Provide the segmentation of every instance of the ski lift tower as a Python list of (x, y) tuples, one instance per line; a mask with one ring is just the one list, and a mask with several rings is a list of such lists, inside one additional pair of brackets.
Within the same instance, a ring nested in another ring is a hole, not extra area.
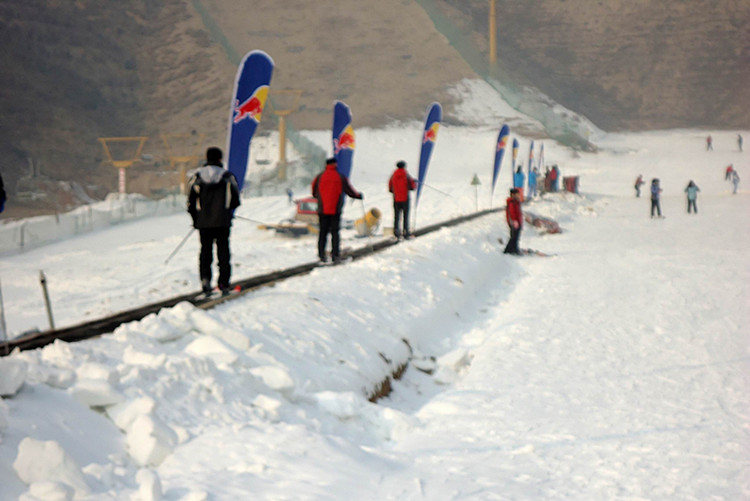
[(303, 91), (300, 89), (284, 89), (280, 90), (270, 89), (270, 99), (273, 113), (279, 117), (279, 162), (278, 177), (280, 181), (285, 181), (287, 177), (286, 164), (286, 116), (287, 116), (298, 109), (300, 97)]
[[(145, 142), (147, 141), (148, 137), (105, 137), (97, 139), (102, 145), (107, 158), (106, 162), (119, 169), (119, 194), (126, 194), (126, 180), (125, 169), (131, 166), (137, 161), (141, 159), (141, 153)], [(135, 148), (135, 152), (128, 159), (127, 154)], [(113, 148), (115, 151), (115, 155), (118, 159), (113, 158)]]
[(180, 194), (186, 194), (187, 190), (187, 172), (188, 166), (195, 166), (200, 157), (200, 148), (205, 136), (203, 133), (198, 134), (194, 132), (193, 133), (171, 134), (161, 134), (161, 137), (169, 156), (170, 164), (170, 168), (174, 169), (179, 165), (179, 172)]
[(493, 69), (497, 62), (496, 34), (497, 32), (496, 25), (496, 0), (490, 0), (488, 20), (489, 20), (488, 32), (489, 38), (489, 64)]

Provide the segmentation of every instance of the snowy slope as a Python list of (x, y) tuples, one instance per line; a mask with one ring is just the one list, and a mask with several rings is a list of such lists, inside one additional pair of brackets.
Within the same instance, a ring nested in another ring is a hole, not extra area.
[[(508, 237), (502, 215), (490, 216), (398, 245), (372, 257), (280, 283), (205, 312), (183, 304), (117, 329), (112, 335), (74, 344), (61, 343), (0, 359), (0, 388), (10, 395), (0, 403), (0, 499), (99, 499), (235, 500), (240, 499), (750, 499), (750, 442), (749, 269), (744, 260), (750, 241), (747, 192), (734, 195), (722, 176), (729, 162), (747, 179), (750, 156), (735, 151), (734, 132), (713, 133), (715, 152), (704, 152), (704, 130), (595, 136), (600, 152), (580, 155), (545, 141), (546, 163), (559, 163), (564, 175), (580, 175), (581, 195), (550, 195), (530, 203), (526, 210), (558, 219), (565, 233), (546, 236), (527, 226), (520, 243), (555, 254), (549, 258), (514, 258), (503, 255), (497, 237)], [(0, 260), (4, 299), (10, 332), (18, 333), (46, 322), (35, 279), (40, 267), (48, 275), (57, 324), (73, 323), (133, 305), (197, 288), (197, 238), (192, 239), (167, 266), (162, 263), (190, 228), (187, 215), (174, 215), (125, 224)], [(417, 219), (423, 225), (488, 207), (493, 147), (500, 124), (441, 128)], [(404, 158), (415, 173), (420, 126), (407, 124), (385, 130), (358, 130), (352, 183), (366, 193), (366, 207), (380, 207), (388, 225), (392, 214), (385, 184), (396, 161)], [(232, 239), (235, 279), (315, 259), (315, 239), (288, 240), (237, 220)], [(290, 209), (282, 196), (244, 200), (239, 215), (271, 223), (284, 218)], [(665, 219), (649, 219), (647, 198), (635, 199), (632, 184), (638, 174), (663, 181)], [(402, 363), (410, 365), (388, 398), (370, 404), (367, 395)], [(691, 178), (700, 186), (699, 215), (686, 215), (683, 188)], [(510, 180), (507, 157), (494, 200), (502, 205)], [(345, 218), (361, 217), (362, 206), (348, 203)], [(476, 172), (482, 181), (478, 202), (470, 182)], [(488, 103), (492, 97), (474, 86), (474, 99)], [(311, 132), (309, 137), (327, 147), (330, 137)], [(367, 245), (347, 231), (345, 245)]]

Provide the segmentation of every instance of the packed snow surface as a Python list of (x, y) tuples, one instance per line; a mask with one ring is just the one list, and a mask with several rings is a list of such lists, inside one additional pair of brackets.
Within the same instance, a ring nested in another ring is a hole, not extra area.
[[(750, 500), (750, 198), (741, 185), (738, 194), (724, 178), (725, 167), (733, 163), (741, 178), (750, 179), (750, 153), (738, 151), (735, 136), (749, 131), (674, 130), (649, 133), (593, 134), (598, 150), (589, 154), (544, 140), (546, 165), (559, 164), (563, 176), (580, 176), (580, 194), (549, 193), (524, 205), (525, 211), (557, 220), (563, 234), (547, 234), (527, 224), (520, 237), (522, 246), (550, 253), (550, 257), (504, 256), (499, 238), (507, 240), (507, 227), (502, 212), (406, 241), (375, 255), (261, 288), (208, 311), (184, 303), (117, 328), (113, 333), (78, 343), (58, 343), (0, 358), (0, 500)], [(0, 276), (10, 338), (48, 327), (38, 276), (45, 271), (56, 327), (70, 325), (197, 289), (197, 234), (166, 265), (164, 261), (191, 229), (187, 213), (135, 220), (0, 259)], [(493, 196), (490, 195), (495, 138), (503, 122), (511, 124), (511, 134), (522, 142), (519, 158), (525, 169), (530, 139), (513, 134), (514, 124), (531, 123), (515, 114), (486, 85), (467, 83), (465, 112), (471, 126), (442, 126), (416, 214), (417, 228), (493, 206), (503, 207), (511, 180), (510, 153), (507, 154)], [(317, 259), (315, 237), (292, 239), (258, 228), (258, 222), (276, 223), (293, 212), (284, 195), (242, 199), (232, 231), (233, 279), (240, 279)], [(359, 219), (372, 206), (384, 212), (382, 227), (392, 226), (391, 200), (385, 184), (399, 159), (416, 175), (421, 124), (403, 124), (380, 130), (358, 130), (352, 180), (365, 193), (364, 203), (347, 201), (344, 219)], [(648, 186), (652, 178), (660, 178), (665, 218), (650, 218)], [(684, 190), (690, 179), (700, 187), (697, 214), (687, 214)], [(388, 397), (367, 401), (382, 382), (407, 365)], [(356, 238), (353, 230), (343, 230), (343, 246), (367, 246), (386, 236)], [(308, 137), (330, 150), (330, 133), (308, 132)], [(647, 183), (639, 199), (632, 187), (642, 173)], [(715, 150), (705, 152), (705, 137), (711, 133)], [(470, 185), (475, 173), (483, 184)]]

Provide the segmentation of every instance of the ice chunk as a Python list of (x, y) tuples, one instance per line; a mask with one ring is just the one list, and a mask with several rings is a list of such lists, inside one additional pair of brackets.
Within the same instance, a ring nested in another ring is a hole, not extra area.
[[(54, 441), (40, 441), (26, 437), (19, 444), (17, 457), (13, 464), (13, 468), (20, 479), (25, 483), (30, 485), (39, 482), (57, 482), (65, 484), (74, 489), (77, 496), (83, 496), (89, 492), (89, 488), (78, 465), (65, 451), (60, 444)], [(35, 487), (42, 490), (43, 487)]]

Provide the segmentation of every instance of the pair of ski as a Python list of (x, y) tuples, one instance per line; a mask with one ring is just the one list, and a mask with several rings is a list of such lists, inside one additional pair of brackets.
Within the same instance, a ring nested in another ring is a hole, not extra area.
[[(521, 255), (528, 256), (551, 257), (555, 254), (549, 254), (535, 249), (527, 248), (520, 249)], [(498, 240), (501, 246), (506, 244), (501, 236)]]
[(238, 295), (241, 291), (241, 287), (239, 285), (233, 288), (223, 291), (218, 289), (214, 289), (208, 293), (204, 292), (198, 294), (195, 298), (196, 301), (201, 303), (220, 300), (223, 300), (232, 296)]
[(337, 266), (343, 264), (345, 264), (353, 260), (351, 256), (343, 256), (336, 260), (333, 260), (319, 261), (318, 266), (324, 267), (325, 266)]

